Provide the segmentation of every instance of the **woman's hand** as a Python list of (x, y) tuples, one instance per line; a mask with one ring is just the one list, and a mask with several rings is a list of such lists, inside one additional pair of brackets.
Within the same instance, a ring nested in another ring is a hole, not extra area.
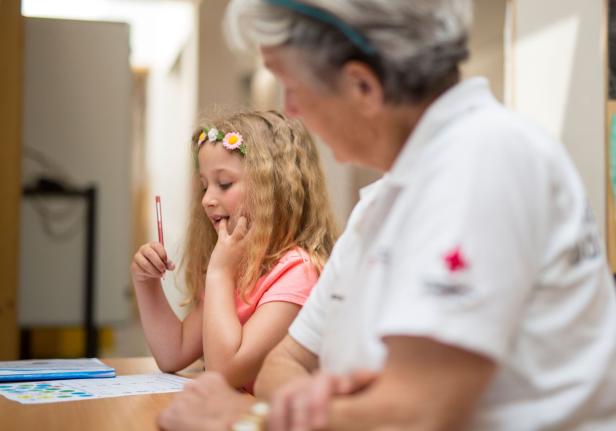
[(251, 405), (255, 403), (254, 398), (246, 394), (242, 394), (231, 388), (220, 374), (211, 372), (206, 372), (196, 379), (187, 383), (182, 392), (175, 396), (171, 404), (158, 416), (158, 425), (162, 430), (185, 431), (218, 431), (231, 429), (231, 425), (245, 413), (249, 411)]
[(168, 259), (166, 251), (162, 244), (155, 242), (151, 242), (141, 246), (134, 256), (131, 266), (131, 271), (134, 282), (146, 282), (155, 279), (160, 279), (164, 274), (166, 270), (175, 270), (175, 264)]
[(272, 396), (268, 429), (274, 431), (299, 430), (328, 429), (330, 406), (334, 397), (353, 394), (365, 389), (376, 379), (377, 374), (370, 371), (359, 371), (343, 376), (336, 376), (322, 372), (300, 378), (285, 385)]
[(240, 264), (245, 248), (245, 238), (248, 231), (246, 218), (241, 216), (232, 232), (228, 232), (226, 219), (221, 220), (218, 227), (218, 240), (210, 258), (208, 269), (208, 276), (223, 276), (235, 278), (236, 272)]

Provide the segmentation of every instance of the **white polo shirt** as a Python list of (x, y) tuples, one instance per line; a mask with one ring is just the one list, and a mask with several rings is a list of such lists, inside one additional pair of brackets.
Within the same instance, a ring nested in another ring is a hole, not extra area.
[(386, 353), (381, 337), (392, 335), (424, 336), (486, 356), (498, 363), (498, 370), (469, 425), (470, 430), (616, 430), (616, 306), (614, 285), (604, 257), (603, 245), (580, 179), (563, 146), (526, 121), (503, 107), (492, 97), (485, 79), (475, 77), (452, 88), (430, 106), (404, 147), (388, 175), (365, 190), (315, 289), (290, 329), (291, 337), (319, 356), (322, 368), (333, 373), (347, 373), (361, 368), (381, 369)]

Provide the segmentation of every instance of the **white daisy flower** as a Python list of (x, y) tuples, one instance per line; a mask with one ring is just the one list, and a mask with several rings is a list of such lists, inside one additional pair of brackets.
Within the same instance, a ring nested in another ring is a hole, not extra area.
[(217, 139), (219, 131), (215, 128), (211, 128), (208, 132), (208, 138), (209, 142), (215, 142)]

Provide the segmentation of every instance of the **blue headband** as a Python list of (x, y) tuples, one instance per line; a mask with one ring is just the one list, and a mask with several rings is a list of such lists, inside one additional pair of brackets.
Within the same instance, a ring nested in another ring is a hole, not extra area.
[(317, 20), (328, 24), (338, 29), (357, 47), (367, 55), (372, 55), (376, 54), (376, 50), (365, 37), (345, 22), (328, 12), (322, 9), (305, 4), (295, 0), (265, 0), (269, 3), (275, 6), (283, 7), (303, 15), (308, 16)]

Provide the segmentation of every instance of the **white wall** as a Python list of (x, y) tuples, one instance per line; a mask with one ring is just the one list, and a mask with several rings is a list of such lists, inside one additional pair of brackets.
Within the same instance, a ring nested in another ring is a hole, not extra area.
[[(197, 12), (193, 10), (189, 20), (182, 23), (181, 30), (188, 38), (172, 52), (174, 60), (170, 62), (156, 62), (151, 65), (147, 89), (146, 116), (146, 161), (150, 196), (147, 200), (151, 205), (149, 224), (150, 240), (157, 240), (156, 216), (154, 202), (154, 196), (161, 195), (165, 246), (170, 257), (176, 264), (180, 261), (188, 219), (190, 199), (189, 186), (193, 163), (190, 151), (191, 134), (195, 123), (197, 100), (197, 88), (198, 42), (196, 28)], [(183, 279), (180, 273), (168, 273), (163, 282), (164, 290), (174, 311), (181, 317), (187, 310), (178, 306), (183, 299)], [(174, 32), (180, 28), (168, 22), (167, 31)]]
[(536, 120), (564, 143), (582, 176), (592, 206), (599, 224), (603, 229), (605, 222), (605, 155), (604, 144), (606, 87), (603, 42), (604, 0), (512, 0), (514, 14), (512, 32), (512, 65), (507, 84), (511, 102), (514, 108)]

